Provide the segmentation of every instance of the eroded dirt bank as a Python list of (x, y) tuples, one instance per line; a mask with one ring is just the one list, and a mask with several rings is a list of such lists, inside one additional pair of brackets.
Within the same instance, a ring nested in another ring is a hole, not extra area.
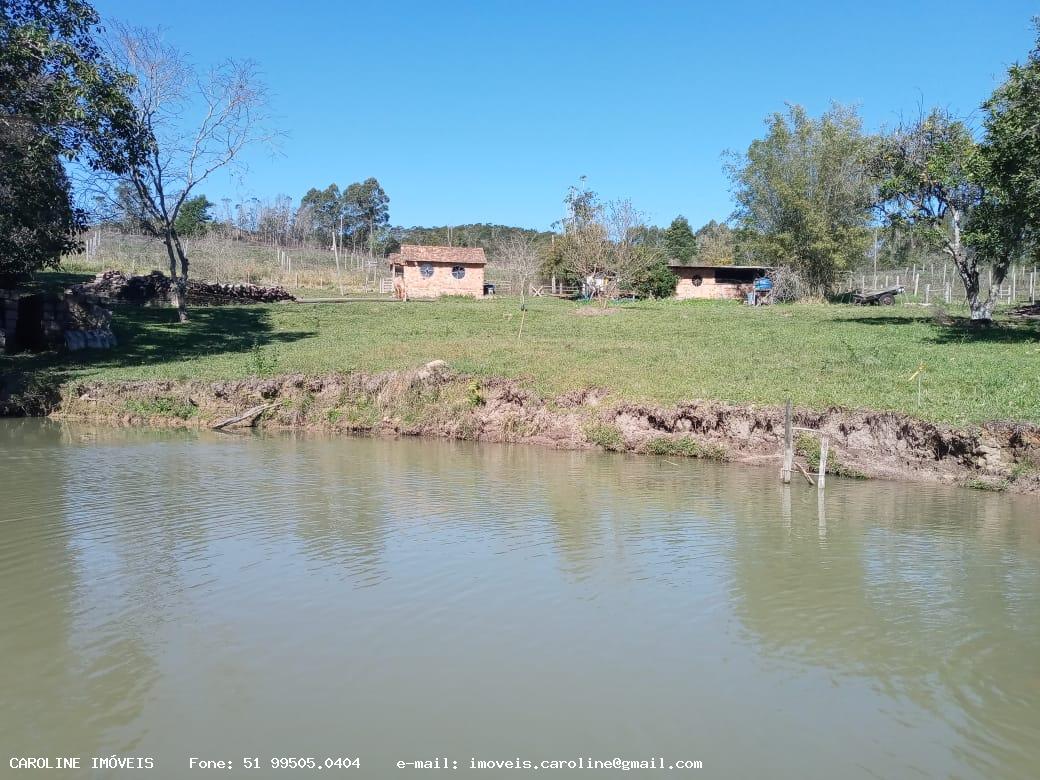
[[(264, 428), (320, 429), (372, 435), (422, 435), (497, 442), (520, 442), (565, 449), (594, 448), (677, 457), (701, 457), (747, 463), (778, 464), (784, 427), (782, 409), (699, 401), (664, 407), (615, 402), (605, 390), (593, 389), (545, 399), (512, 380), (475, 380), (437, 361), (412, 371), (369, 374), (292, 375), (234, 381), (128, 381), (63, 386), (51, 413), (56, 416), (132, 424), (207, 427), (250, 410), (251, 414), (235, 426), (254, 424)], [(976, 428), (955, 429), (893, 413), (831, 409), (824, 411), (795, 409), (795, 425), (824, 432), (830, 439), (829, 471), (843, 475), (951, 483), (1040, 495), (1040, 426), (993, 422)], [(802, 433), (796, 442), (800, 461), (813, 471), (818, 453), (818, 437)]]

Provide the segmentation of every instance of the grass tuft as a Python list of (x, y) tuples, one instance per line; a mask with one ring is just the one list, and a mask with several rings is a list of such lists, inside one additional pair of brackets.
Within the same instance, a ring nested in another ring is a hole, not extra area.
[(143, 400), (137, 399), (126, 399), (125, 406), (128, 412), (147, 417), (171, 417), (184, 420), (190, 419), (196, 416), (198, 412), (197, 407), (188, 401), (168, 396), (159, 396), (152, 399)]
[(652, 439), (645, 444), (645, 453), (656, 455), (698, 458), (723, 461), (728, 459), (728, 453), (725, 447), (719, 444), (701, 444), (689, 436), (670, 437), (666, 436), (660, 436)]
[(621, 451), (625, 449), (625, 444), (621, 431), (614, 425), (596, 421), (585, 426), (584, 431), (586, 440), (609, 451)]

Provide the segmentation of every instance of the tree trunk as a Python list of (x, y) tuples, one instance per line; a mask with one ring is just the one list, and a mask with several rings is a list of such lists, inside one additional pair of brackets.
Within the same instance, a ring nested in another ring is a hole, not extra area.
[(959, 210), (952, 210), (953, 236), (947, 247), (963, 283), (972, 323), (985, 324), (991, 320), (994, 302), (991, 288), (984, 299), (982, 298), (978, 260), (961, 242), (961, 216)]
[(994, 300), (992, 294), (988, 294), (984, 300), (978, 294), (973, 298), (969, 297), (970, 317), (972, 323), (985, 324), (991, 322), (994, 305)]
[(189, 264), (188, 259), (176, 231), (171, 231), (170, 235), (180, 262), (180, 274), (175, 280), (174, 284), (177, 291), (177, 305), (179, 322), (184, 323), (189, 321), (187, 310), (187, 290), (188, 272)]
[(177, 310), (179, 321), (184, 323), (187, 319), (186, 308), (186, 285), (182, 285), (178, 271), (178, 252), (171, 235), (167, 233), (164, 237), (164, 243), (166, 247), (170, 265), (170, 276), (171, 280), (170, 299), (171, 306)]
[(982, 323), (989, 321), (992, 317), (993, 301), (992, 294), (988, 294), (984, 299), (982, 295), (979, 271), (977, 263), (973, 258), (967, 257), (962, 248), (953, 258), (965, 291), (965, 297), (969, 307), (971, 321)]

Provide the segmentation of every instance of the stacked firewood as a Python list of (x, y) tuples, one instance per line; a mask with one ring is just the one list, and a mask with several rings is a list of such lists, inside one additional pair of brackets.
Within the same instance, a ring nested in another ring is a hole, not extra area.
[[(115, 302), (136, 303), (142, 305), (169, 303), (172, 285), (170, 278), (156, 270), (147, 275), (127, 276), (119, 270), (107, 270), (97, 274), (93, 281), (74, 285), (73, 292), (92, 295)], [(296, 299), (293, 295), (280, 286), (269, 287), (250, 284), (222, 284), (189, 280), (187, 288), (189, 304), (217, 305), (228, 304), (268, 303)]]

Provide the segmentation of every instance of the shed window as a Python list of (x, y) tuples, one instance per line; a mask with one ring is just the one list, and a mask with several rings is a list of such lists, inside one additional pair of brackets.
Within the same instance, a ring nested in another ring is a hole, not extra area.
[(428, 278), (432, 277), (434, 270), (432, 264), (428, 262), (420, 264), (420, 273), (423, 278)]
[(465, 274), (465, 267), (461, 265), (454, 265), (451, 272), (452, 276), (456, 279), (460, 279), (464, 278)]

